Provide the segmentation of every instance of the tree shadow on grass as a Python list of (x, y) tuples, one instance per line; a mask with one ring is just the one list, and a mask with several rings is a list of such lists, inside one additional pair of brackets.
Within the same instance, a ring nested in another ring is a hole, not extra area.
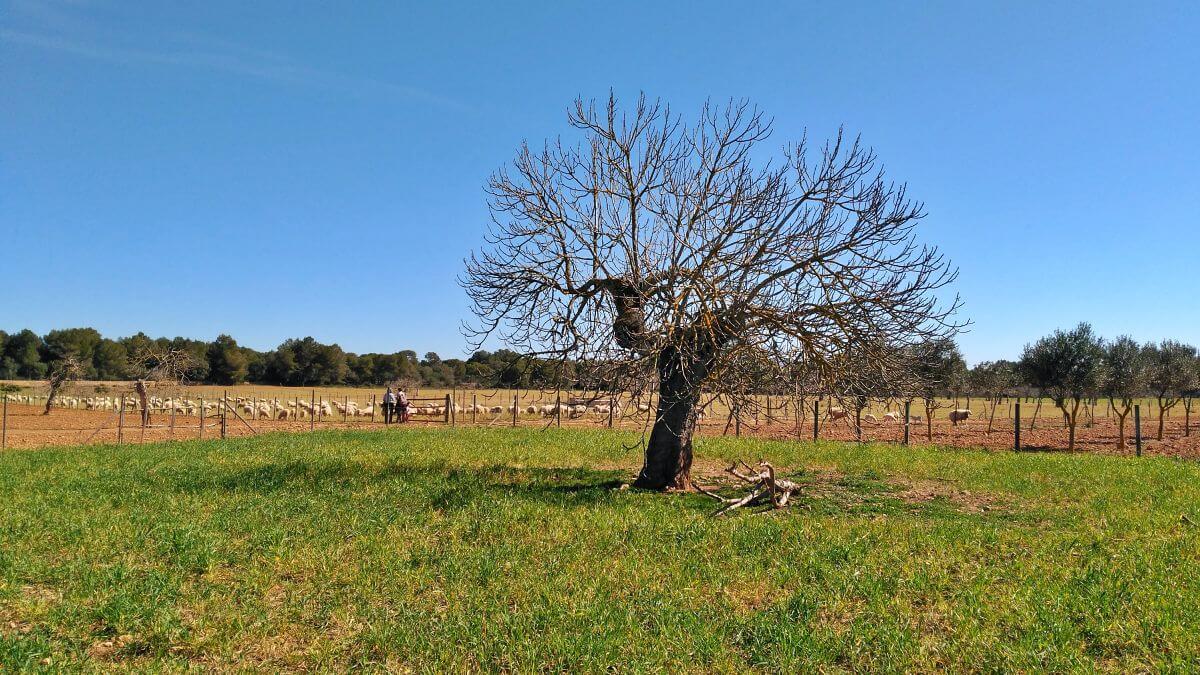
[(343, 460), (326, 461), (295, 461), (273, 462), (250, 468), (224, 471), (217, 467), (191, 468), (158, 478), (168, 480), (176, 491), (188, 493), (241, 493), (266, 494), (281, 493), (327, 494), (340, 491), (352, 492), (361, 487), (392, 483), (413, 495), (426, 495), (431, 508), (442, 510), (462, 508), (476, 501), (506, 496), (564, 506), (587, 505), (609, 500), (615, 491), (628, 479), (627, 472), (616, 470), (596, 470), (577, 467), (551, 467), (537, 468), (496, 465), (476, 467), (448, 466), (444, 463), (391, 463), (381, 466), (370, 466)]

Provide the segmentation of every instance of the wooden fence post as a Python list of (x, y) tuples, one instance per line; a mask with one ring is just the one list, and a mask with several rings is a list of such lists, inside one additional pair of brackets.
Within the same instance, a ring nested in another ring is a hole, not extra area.
[(199, 439), (202, 440), (204, 431), (204, 401), (203, 397), (199, 397), (198, 418), (199, 416)]
[(910, 442), (910, 413), (911, 401), (905, 401), (904, 409), (904, 413), (903, 438), (904, 436), (903, 444), (907, 446)]
[(555, 418), (556, 416), (556, 426), (561, 427), (561, 393), (556, 391)]
[(1021, 448), (1020, 434), (1021, 430), (1020, 423), (1020, 403), (1019, 401), (1015, 404), (1014, 411), (1014, 451), (1019, 452)]
[(1190, 437), (1190, 415), (1192, 404), (1192, 399), (1189, 397), (1184, 400), (1185, 418), (1185, 430), (1184, 437)]
[(610, 393), (609, 401), (608, 420), (608, 428), (612, 429), (614, 424), (615, 406), (615, 396)]
[(8, 395), (4, 393), (3, 406), (3, 411), (0, 423), (0, 450), (6, 449), (7, 416), (8, 402)]
[(118, 414), (118, 427), (117, 442), (119, 446), (122, 443), (123, 439), (123, 419), (125, 404), (125, 399), (124, 394), (120, 394), (120, 402)]
[(348, 396), (344, 396), (343, 415), (343, 424), (347, 424), (348, 406)]
[(227, 435), (228, 397), (227, 390), (224, 390), (222, 398), (222, 406), (220, 422), (220, 427), (221, 439), (225, 439)]
[(310, 431), (315, 430), (316, 416), (316, 402), (315, 389), (311, 391), (310, 408)]
[(444, 423), (454, 425), (453, 410), (452, 411), (453, 400), (451, 394), (446, 394), (445, 399), (446, 406), (445, 409), (445, 416)]
[(515, 427), (517, 426), (518, 409), (518, 394), (514, 394), (513, 400), (512, 417), (512, 426)]
[(735, 436), (740, 438), (741, 434), (741, 406), (737, 405), (734, 410), (735, 422)]
[(1142, 444), (1140, 410), (1140, 404), (1135, 404), (1134, 409), (1135, 444), (1137, 458), (1142, 456)]
[(477, 422), (477, 408), (478, 410), (477, 401), (477, 394), (473, 392), (472, 397), (472, 425), (475, 425)]
[(172, 399), (170, 412), (169, 433), (169, 439), (173, 440), (174, 436), (175, 420), (177, 402)]

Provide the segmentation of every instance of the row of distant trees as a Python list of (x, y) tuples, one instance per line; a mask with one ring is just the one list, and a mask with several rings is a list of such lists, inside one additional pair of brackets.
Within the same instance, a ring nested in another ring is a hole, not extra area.
[(1025, 347), (1019, 359), (990, 361), (967, 368), (957, 348), (950, 342), (930, 351), (933, 357), (922, 360), (916, 368), (925, 370), (915, 381), (930, 383), (919, 395), (931, 405), (938, 390), (952, 396), (975, 395), (984, 397), (994, 405), (1003, 397), (1032, 395), (1050, 399), (1061, 412), (1069, 430), (1069, 448), (1074, 448), (1076, 426), (1088, 402), (1108, 400), (1120, 427), (1119, 447), (1124, 447), (1126, 422), (1138, 399), (1152, 398), (1158, 407), (1157, 439), (1162, 439), (1166, 414), (1181, 404), (1190, 409), (1193, 397), (1200, 396), (1200, 356), (1195, 346), (1172, 340), (1142, 344), (1125, 335), (1108, 341), (1096, 334), (1090, 325), (1083, 323), (1070, 330), (1059, 330)]
[(39, 335), (28, 329), (11, 334), (0, 331), (0, 379), (44, 380), (69, 356), (79, 364), (79, 380), (127, 380), (139, 377), (144, 368), (139, 356), (148, 353), (182, 352), (190, 356), (184, 378), (189, 382), (224, 385), (248, 383), (285, 386), (382, 385), (399, 382), (432, 387), (446, 387), (469, 384), (490, 388), (576, 386), (574, 365), (524, 358), (509, 350), (477, 351), (469, 359), (443, 359), (432, 351), (420, 357), (411, 349), (388, 354), (375, 353), (359, 354), (347, 352), (336, 344), (324, 344), (310, 337), (287, 340), (271, 351), (260, 351), (239, 345), (234, 338), (224, 334), (209, 342), (185, 338), (151, 338), (142, 333), (114, 340), (106, 338), (93, 328), (68, 328)]

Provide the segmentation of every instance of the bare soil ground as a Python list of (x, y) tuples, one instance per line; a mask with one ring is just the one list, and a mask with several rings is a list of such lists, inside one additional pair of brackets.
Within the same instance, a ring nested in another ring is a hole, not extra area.
[[(201, 438), (200, 420), (196, 417), (175, 416), (173, 428), (169, 414), (154, 414), (148, 427), (142, 431), (137, 413), (126, 414), (118, 437), (118, 417), (114, 412), (55, 408), (49, 417), (41, 415), (41, 407), (9, 404), (6, 439), (8, 449), (91, 443), (131, 443)], [(935, 419), (930, 439), (924, 423), (912, 425), (911, 444), (1010, 450), (1013, 446), (1013, 420), (996, 418), (989, 434), (987, 419), (972, 419), (955, 426), (944, 419)], [(1156, 441), (1157, 420), (1142, 420), (1143, 454), (1193, 459), (1200, 458), (1200, 420), (1192, 419), (1190, 435), (1185, 436), (1183, 414), (1166, 419), (1163, 441)], [(249, 426), (230, 414), (225, 432), (229, 436), (244, 436), (256, 432), (341, 428), (386, 430), (381, 415), (374, 420), (350, 417), (345, 423), (337, 413), (312, 425), (309, 421), (249, 420)], [(1133, 421), (1127, 422), (1127, 449), (1117, 450), (1117, 426), (1114, 419), (1099, 416), (1090, 424), (1081, 421), (1077, 430), (1076, 451), (1133, 455)], [(1042, 450), (1066, 451), (1067, 431), (1060, 416), (1055, 413), (1038, 418), (1035, 429), (1030, 429), (1031, 419), (1022, 419), (1022, 449), (1033, 451)], [(764, 417), (759, 424), (743, 421), (741, 435), (756, 438), (812, 440), (811, 418), (797, 427), (795, 419), (774, 419), (768, 424)], [(899, 423), (864, 423), (861, 441), (902, 443), (904, 430)], [(846, 420), (821, 421), (821, 440), (858, 441), (853, 425)], [(460, 413), (458, 424), (482, 426), (508, 426), (513, 422), (510, 414), (472, 416)], [(736, 426), (710, 416), (701, 423), (699, 433), (704, 436), (735, 435)], [(573, 428), (599, 428), (607, 426), (607, 416), (588, 415), (577, 419), (563, 419), (562, 426)], [(217, 438), (221, 433), (219, 417), (209, 417), (204, 420), (203, 438)], [(522, 426), (554, 426), (554, 420), (522, 415), (517, 422)], [(617, 426), (624, 429), (641, 429), (646, 420), (642, 417), (618, 419)], [(443, 426), (442, 418), (414, 417), (410, 424)]]
[[(931, 439), (925, 423), (914, 423), (910, 430), (911, 444), (1012, 450), (1014, 442), (1013, 420), (997, 418), (989, 434), (987, 419), (971, 419), (955, 425), (944, 419), (934, 419)], [(1192, 419), (1190, 435), (1185, 436), (1183, 415), (1169, 419), (1165, 421), (1163, 441), (1155, 440), (1157, 421), (1142, 420), (1143, 454), (1163, 455), (1184, 458), (1200, 458), (1200, 420)], [(1080, 421), (1076, 431), (1076, 451), (1131, 455), (1135, 453), (1132, 419), (1126, 422), (1127, 447), (1123, 450), (1116, 449), (1119, 431), (1115, 420), (1098, 416), (1091, 424)], [(1021, 444), (1024, 451), (1065, 451), (1068, 446), (1068, 430), (1059, 415), (1038, 418), (1035, 429), (1030, 428), (1031, 420), (1023, 418), (1021, 424)], [(902, 443), (903, 427), (898, 423), (863, 423), (862, 441)], [(776, 422), (753, 429), (743, 424), (743, 435), (781, 439), (798, 437), (794, 420), (788, 423)], [(833, 422), (823, 421), (820, 430), (820, 439), (852, 441), (858, 440), (852, 423), (841, 420)], [(812, 440), (811, 420), (805, 420), (799, 438)]]

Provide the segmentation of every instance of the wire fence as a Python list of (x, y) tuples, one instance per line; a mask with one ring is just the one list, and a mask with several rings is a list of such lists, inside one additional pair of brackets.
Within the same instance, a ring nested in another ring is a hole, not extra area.
[[(33, 390), (6, 394), (0, 430), (0, 448), (97, 443), (122, 443), (233, 437), (275, 431), (299, 432), (333, 428), (379, 429), (409, 426), (561, 426), (646, 430), (654, 419), (655, 402), (653, 394), (642, 400), (631, 395), (571, 391), (451, 389), (415, 392), (403, 417), (384, 410), (381, 393), (366, 390), (271, 388), (178, 388), (149, 395), (144, 412), (140, 396), (99, 385), (86, 396), (80, 390), (59, 397), (49, 415), (43, 415), (46, 394)], [(1068, 423), (1050, 400), (1021, 397), (939, 399), (933, 402), (874, 399), (858, 410), (826, 397), (752, 396), (744, 407), (735, 409), (715, 399), (696, 412), (700, 435), (733, 435), (782, 439), (928, 443), (966, 447), (1009, 447), (1021, 449), (1066, 449)], [(1125, 416), (1106, 399), (1085, 400), (1078, 414), (1076, 446), (1086, 450), (1144, 449), (1150, 443), (1162, 454), (1200, 457), (1192, 398), (1183, 398), (1174, 406), (1162, 409), (1155, 399), (1139, 399)]]

